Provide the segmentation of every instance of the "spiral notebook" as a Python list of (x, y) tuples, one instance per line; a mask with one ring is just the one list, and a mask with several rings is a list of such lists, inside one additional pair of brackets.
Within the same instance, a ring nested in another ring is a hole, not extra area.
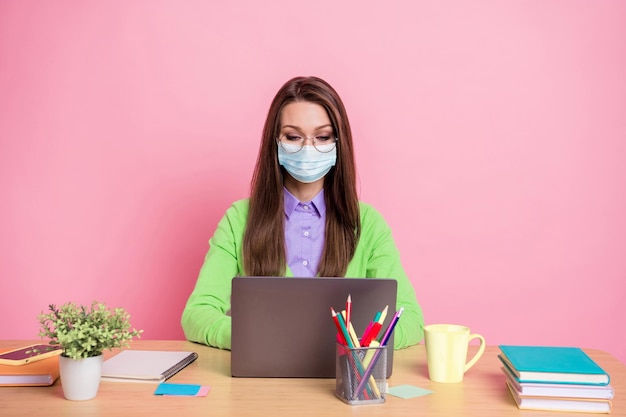
[(104, 360), (102, 371), (102, 381), (109, 381), (132, 382), (145, 382), (160, 383), (168, 379), (183, 369), (197, 359), (198, 355), (196, 352), (184, 351), (156, 351), (134, 350), (125, 350), (105, 361)]

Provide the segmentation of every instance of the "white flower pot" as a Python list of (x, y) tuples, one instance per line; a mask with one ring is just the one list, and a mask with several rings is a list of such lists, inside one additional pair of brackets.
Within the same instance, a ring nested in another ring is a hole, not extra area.
[(76, 360), (62, 356), (59, 356), (60, 376), (63, 392), (66, 399), (78, 401), (89, 400), (95, 397), (98, 391), (101, 379), (103, 359), (103, 355)]

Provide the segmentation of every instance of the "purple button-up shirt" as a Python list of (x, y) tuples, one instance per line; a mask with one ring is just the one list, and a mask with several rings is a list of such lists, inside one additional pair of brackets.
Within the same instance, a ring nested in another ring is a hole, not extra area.
[(323, 189), (309, 202), (301, 202), (284, 187), (285, 233), (287, 264), (295, 277), (316, 277), (324, 245), (324, 241), (326, 210)]

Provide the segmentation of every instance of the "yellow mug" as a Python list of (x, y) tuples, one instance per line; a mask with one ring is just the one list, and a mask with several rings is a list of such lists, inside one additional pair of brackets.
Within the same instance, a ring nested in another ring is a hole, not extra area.
[[(471, 334), (469, 328), (461, 325), (445, 324), (433, 324), (425, 326), (424, 331), (424, 340), (426, 349), (429, 377), (432, 381), (437, 382), (450, 383), (461, 382), (465, 373), (477, 362), (484, 352), (486, 346), (484, 337), (479, 334)], [(475, 339), (480, 339), (480, 344), (479, 349), (469, 362), (466, 362), (469, 343)]]

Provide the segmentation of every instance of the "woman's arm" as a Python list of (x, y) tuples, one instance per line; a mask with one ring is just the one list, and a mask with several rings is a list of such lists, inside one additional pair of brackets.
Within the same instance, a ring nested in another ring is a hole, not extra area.
[[(399, 252), (392, 236), (391, 230), (382, 215), (370, 206), (362, 204), (362, 234), (359, 246), (364, 245), (367, 249), (366, 253), (361, 254), (366, 257), (362, 262), (366, 262), (366, 276), (374, 278), (394, 278), (398, 284), (397, 302), (396, 309), (405, 308), (394, 331), (394, 349), (400, 349), (419, 343), (423, 337), (424, 320), (422, 310), (417, 300), (414, 288), (407, 276), (402, 265)], [(394, 311), (390, 311), (387, 318), (391, 318)]]
[(230, 310), (231, 280), (242, 272), (241, 247), (247, 214), (247, 200), (233, 204), (220, 221), (214, 234), (209, 241), (210, 247), (201, 269), (194, 289), (188, 300), (181, 319), (181, 324), (187, 339), (193, 341), (224, 349), (231, 349), (231, 318), (229, 314)]

